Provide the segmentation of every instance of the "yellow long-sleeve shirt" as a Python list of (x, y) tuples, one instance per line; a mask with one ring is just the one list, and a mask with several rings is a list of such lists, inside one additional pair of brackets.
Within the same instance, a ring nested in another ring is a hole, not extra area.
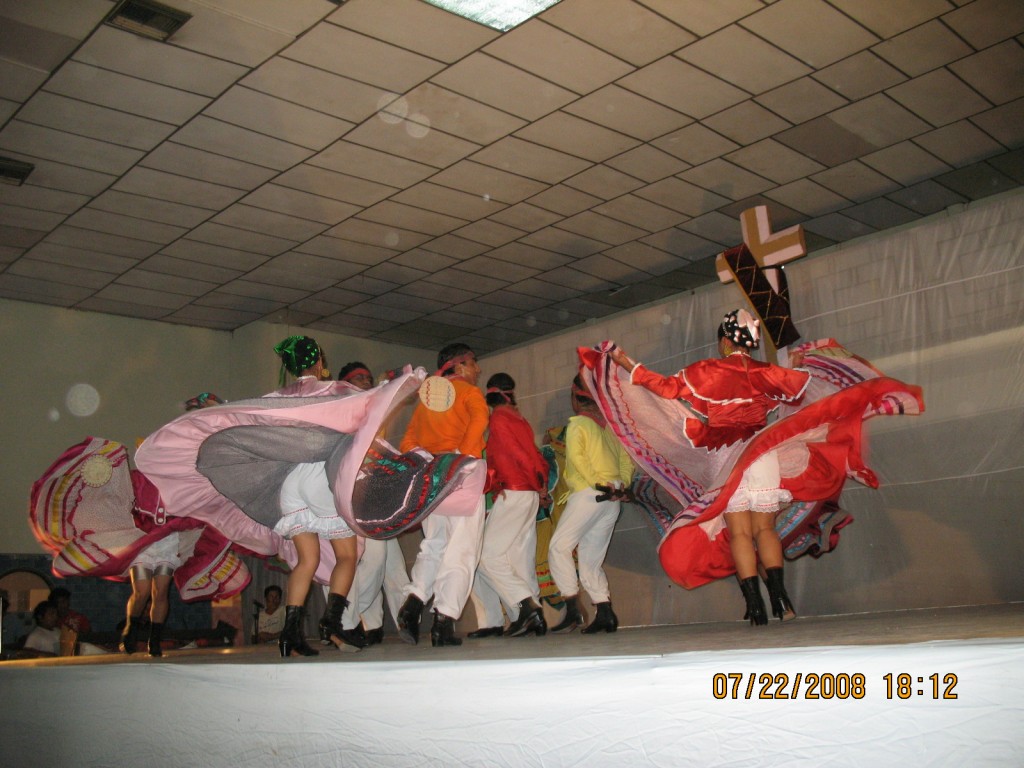
[(565, 476), (570, 494), (588, 488), (593, 489), (596, 484), (628, 486), (631, 482), (634, 470), (633, 463), (617, 438), (609, 428), (603, 428), (588, 416), (573, 416), (569, 420), (566, 432), (566, 461)]

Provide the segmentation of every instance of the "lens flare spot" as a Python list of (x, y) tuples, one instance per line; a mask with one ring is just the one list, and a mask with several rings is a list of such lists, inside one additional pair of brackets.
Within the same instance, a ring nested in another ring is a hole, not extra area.
[(85, 383), (78, 383), (69, 388), (65, 400), (65, 405), (71, 414), (78, 417), (87, 417), (92, 415), (98, 410), (100, 403), (100, 395), (94, 387)]

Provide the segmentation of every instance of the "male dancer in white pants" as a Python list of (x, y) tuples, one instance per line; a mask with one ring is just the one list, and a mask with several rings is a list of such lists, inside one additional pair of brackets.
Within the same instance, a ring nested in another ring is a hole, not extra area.
[[(457, 516), (430, 514), (422, 523), (424, 538), (410, 575), (412, 580), (407, 590), (407, 597), (398, 615), (399, 634), (403, 641), (413, 644), (418, 642), (420, 621), (424, 604), (434, 597), (434, 620), (431, 630), (432, 646), (461, 645), (462, 640), (454, 636), (454, 622), (460, 616), (469, 597), (480, 554), (484, 521), (484, 499), (483, 494), (471, 515)], [(482, 458), (489, 415), (483, 394), (476, 385), (481, 373), (475, 354), (467, 345), (458, 343), (446, 346), (438, 355), (438, 375), (448, 378), (454, 389), (454, 403), (445, 411), (430, 410), (422, 402), (417, 405), (400, 446), (402, 453), (421, 447), (433, 454), (460, 453)]]
[[(566, 480), (569, 487), (568, 500), (549, 544), (549, 565), (552, 576), (565, 601), (567, 613), (563, 621), (551, 628), (552, 632), (571, 631), (584, 623), (577, 599), (581, 583), (597, 609), (596, 618), (582, 633), (616, 632), (618, 620), (612, 609), (607, 578), (602, 567), (620, 509), (620, 502), (632, 479), (633, 464), (615, 435), (607, 426), (596, 404), (578, 376), (573, 380), (572, 403), (576, 415), (570, 418), (566, 434)], [(580, 571), (578, 580), (572, 555), (575, 548)]]

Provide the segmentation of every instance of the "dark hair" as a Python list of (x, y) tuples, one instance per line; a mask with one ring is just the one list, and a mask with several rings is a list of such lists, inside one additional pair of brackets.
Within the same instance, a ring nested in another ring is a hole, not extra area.
[(588, 391), (579, 373), (573, 379), (571, 391), (571, 398), (575, 398), (581, 406), (596, 405), (596, 401), (588, 394), (582, 394)]
[[(441, 350), (438, 354), (437, 361), (437, 367), (440, 371), (445, 365), (445, 364), (457, 357), (468, 354), (474, 354), (472, 348), (463, 343), (456, 342), (448, 345)], [(448, 370), (443, 375), (448, 376), (453, 375), (454, 371)]]
[(344, 365), (339, 372), (337, 377), (338, 381), (344, 381), (346, 376), (353, 371), (361, 368), (367, 370), (369, 373), (369, 366), (360, 361), (352, 361)]
[(306, 336), (292, 336), (285, 339), (273, 348), (275, 352), (281, 359), (284, 368), (294, 376), (298, 377), (306, 370), (314, 366), (316, 362), (324, 357), (321, 348), (313, 338)]
[[(514, 390), (516, 385), (514, 380), (508, 373), (500, 372), (493, 375), (487, 380), (486, 387), (488, 391), (485, 396), (487, 405), (493, 407), (507, 404), (516, 405)], [(492, 389), (497, 389), (499, 392), (491, 392)]]
[(37, 604), (33, 610), (33, 617), (36, 623), (39, 624), (40, 620), (47, 610), (52, 609), (56, 612), (56, 604), (48, 600), (44, 600)]
[(279, 596), (283, 596), (283, 592), (280, 586), (274, 585), (268, 585), (264, 590), (264, 597), (267, 598), (271, 592), (277, 592)]
[(63, 587), (54, 587), (49, 594), (48, 601), (55, 604), (58, 599), (63, 598), (68, 598), (70, 601), (71, 595), (69, 590)]

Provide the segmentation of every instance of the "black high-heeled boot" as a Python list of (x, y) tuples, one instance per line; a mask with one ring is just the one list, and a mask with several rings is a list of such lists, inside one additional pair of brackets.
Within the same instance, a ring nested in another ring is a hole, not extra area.
[(350, 652), (356, 652), (362, 649), (366, 644), (361, 632), (354, 630), (345, 630), (342, 626), (342, 615), (349, 604), (346, 596), (335, 593), (329, 593), (324, 614), (319, 622), (319, 633), (322, 640), (326, 636), (328, 643), (343, 651)]
[(795, 618), (795, 611), (785, 588), (782, 567), (765, 569), (765, 582), (767, 587), (773, 615), (781, 621), (785, 620), (787, 613), (794, 614), (789, 618)]
[(489, 637), (502, 637), (505, 633), (505, 628), (502, 626), (496, 626), (494, 627), (483, 627), (468, 633), (466, 637), (473, 639), (479, 639)]
[(565, 618), (558, 624), (549, 630), (553, 633), (570, 632), (581, 626), (585, 623), (584, 618), (578, 606), (578, 599), (576, 595), (563, 598), (565, 604), (566, 612)]
[(398, 613), (397, 621), (399, 636), (404, 642), (414, 645), (418, 643), (420, 624), (424, 605), (422, 600), (414, 594), (409, 594)]
[(303, 610), (301, 606), (290, 606), (286, 606), (285, 624), (279, 639), (279, 649), (282, 657), (290, 657), (293, 653), (304, 656), (313, 656), (318, 655), (318, 651), (310, 647), (306, 641), (302, 627)]
[(618, 623), (617, 617), (613, 611), (610, 602), (602, 602), (595, 605), (597, 611), (595, 619), (589, 626), (582, 630), (582, 634), (595, 634), (601, 631), (612, 633), (617, 631)]
[(746, 611), (745, 618), (749, 618), (752, 625), (766, 625), (768, 620), (762, 596), (760, 590), (758, 576), (753, 576), (742, 580), (739, 582), (741, 590), (746, 602)]
[(162, 638), (164, 623), (154, 623), (150, 624), (150, 631), (148, 643), (148, 652), (151, 657), (162, 657)]
[(124, 653), (129, 655), (134, 653), (137, 649), (140, 616), (128, 617), (126, 625), (123, 631), (119, 645), (119, 650)]
[(431, 644), (433, 647), (450, 646), (461, 646), (462, 642), (460, 638), (455, 637), (454, 630), (454, 619), (438, 612), (435, 609), (433, 624), (431, 630)]
[(505, 634), (511, 637), (517, 637), (524, 636), (532, 632), (537, 636), (543, 636), (547, 631), (547, 626), (541, 608), (529, 597), (519, 602), (519, 615), (516, 621), (512, 622)]

